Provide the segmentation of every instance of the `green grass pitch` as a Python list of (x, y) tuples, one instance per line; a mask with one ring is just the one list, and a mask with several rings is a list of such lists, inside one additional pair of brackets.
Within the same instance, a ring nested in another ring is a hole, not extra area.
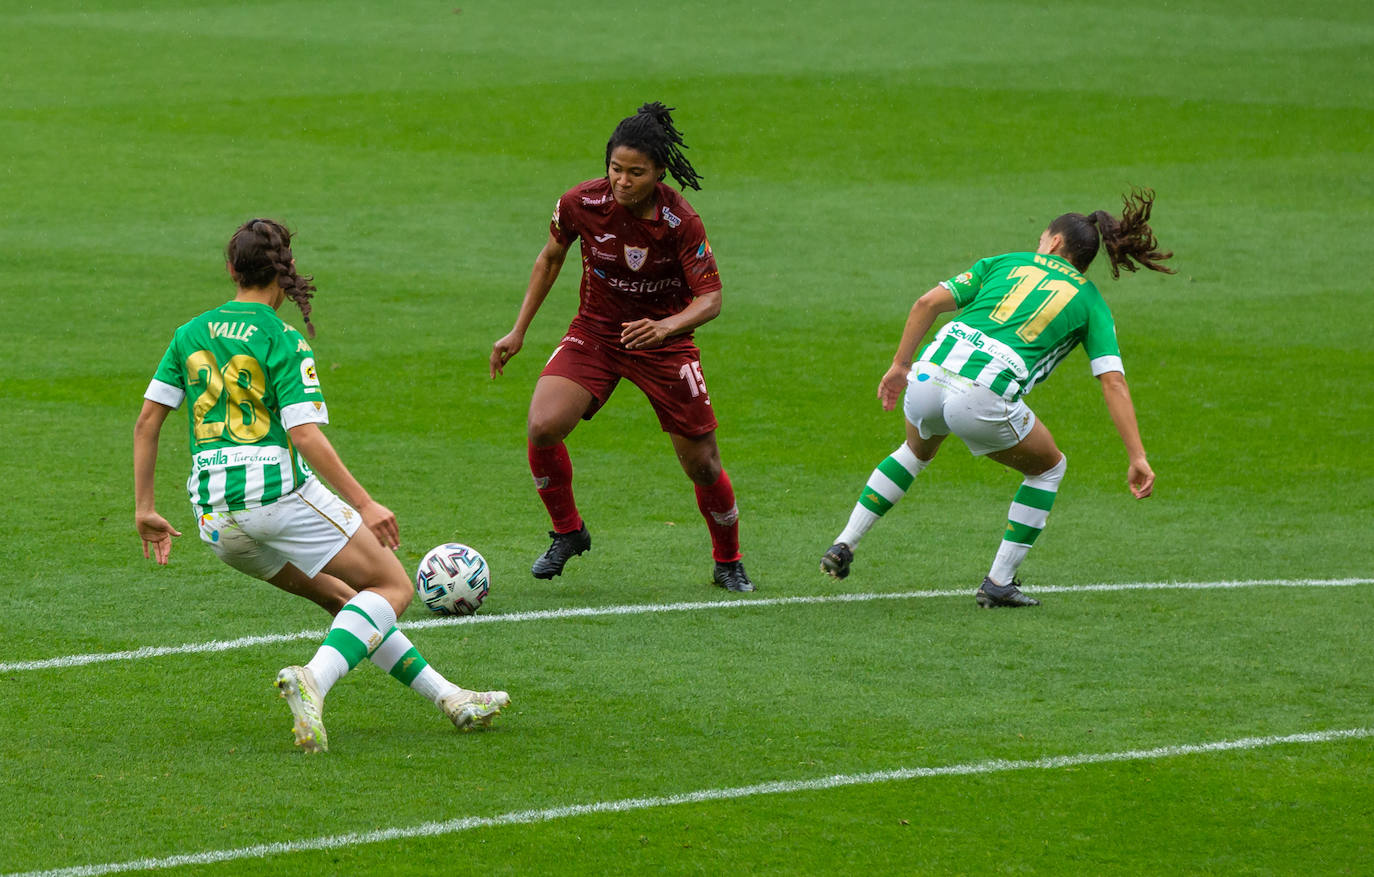
[[(1374, 12), (1367, 2), (1290, 3), (784, 2), (617, 5), (120, 0), (0, 6), (0, 470), (9, 486), (0, 510), (1, 874), (166, 869), (185, 874), (682, 873), (1363, 873), (1374, 859), (1374, 686), (1371, 682), (1374, 314), (1369, 266), (1374, 255)], [(326, 431), (360, 480), (400, 517), (405, 565), (453, 538), (480, 547), (494, 570), (485, 623), (421, 627), (411, 637), (436, 667), (467, 686), (509, 689), (515, 701), (490, 732), (459, 735), (427, 704), (366, 666), (341, 682), (329, 700), (330, 754), (296, 752), (271, 682), (278, 667), (308, 659), (315, 641), (280, 637), (247, 647), (35, 668), (44, 659), (324, 630), (322, 612), (222, 566), (198, 543), (185, 497), (184, 411), (163, 431), (158, 505), (184, 532), (166, 569), (143, 560), (132, 527), (131, 431), (142, 393), (175, 325), (230, 296), (222, 247), (237, 223), (260, 214), (292, 225), (301, 269), (316, 276), (316, 352), (333, 419)], [(596, 546), (552, 583), (528, 576), (548, 524), (525, 465), (524, 422), (533, 380), (576, 307), (574, 258), (500, 381), (485, 374), (491, 343), (510, 328), (556, 196), (600, 172), (604, 142), (618, 119), (654, 98), (673, 106), (705, 188), (688, 196), (703, 217), (726, 284), (724, 313), (698, 333), (757, 594), (724, 608), (613, 612), (728, 599), (710, 584), (709, 544), (693, 495), (646, 403), (630, 385), (569, 439), (579, 498)], [(873, 395), (914, 297), (984, 255), (1029, 247), (1058, 212), (1115, 209), (1131, 184), (1156, 188), (1155, 228), (1180, 273), (1111, 279), (1102, 263), (1090, 271), (1111, 304), (1158, 489), (1145, 503), (1128, 496), (1124, 456), (1081, 353), (1028, 398), (1071, 460), (1059, 501), (1022, 574), (1046, 604), (1033, 612), (979, 612), (973, 604), (1018, 478), (952, 444), (866, 540), (844, 583), (815, 569), (872, 467), (899, 443), (900, 416), (882, 412)], [(1092, 584), (1357, 580), (1344, 586), (1092, 590)]]

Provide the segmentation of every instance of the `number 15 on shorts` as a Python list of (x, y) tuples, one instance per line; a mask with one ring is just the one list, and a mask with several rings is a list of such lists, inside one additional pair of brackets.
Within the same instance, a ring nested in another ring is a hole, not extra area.
[(682, 365), (679, 371), (679, 375), (687, 384), (691, 397), (696, 398), (707, 395), (707, 389), (701, 367), (700, 361), (692, 361)]

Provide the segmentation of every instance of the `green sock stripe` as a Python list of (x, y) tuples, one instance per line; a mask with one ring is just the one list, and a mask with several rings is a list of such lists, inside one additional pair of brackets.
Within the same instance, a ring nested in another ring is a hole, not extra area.
[(1023, 484), (1018, 489), (1013, 500), (1017, 503), (1045, 511), (1051, 510), (1056, 496), (1055, 492), (1029, 486)]
[(878, 465), (877, 469), (899, 487), (904, 492), (910, 489), (915, 476), (904, 467), (903, 467), (894, 457), (889, 456)]
[(405, 685), (409, 686), (428, 664), (414, 647), (405, 652), (389, 672), (393, 677)]
[(326, 636), (323, 645), (333, 648), (343, 656), (350, 669), (356, 667), (369, 654), (367, 644), (350, 632), (341, 628), (332, 628)]
[(355, 613), (367, 620), (368, 624), (375, 630), (378, 630), (377, 625), (369, 615), (361, 609), (355, 606), (350, 603), (345, 605), (341, 611), (350, 611)]
[(870, 487), (866, 487), (859, 499), (859, 504), (875, 514), (881, 516), (893, 507), (893, 503), (889, 501), (876, 491)]
[(1029, 546), (1033, 544), (1043, 530), (1013, 521), (1008, 521), (1007, 527), (1004, 533), (1004, 540)]

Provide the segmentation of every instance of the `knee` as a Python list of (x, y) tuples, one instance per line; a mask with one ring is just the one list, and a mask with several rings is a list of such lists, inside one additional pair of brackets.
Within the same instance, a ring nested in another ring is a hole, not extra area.
[(722, 467), (718, 453), (714, 448), (696, 450), (686, 453), (679, 453), (680, 464), (690, 480), (699, 485), (708, 486), (713, 484), (720, 478)]
[(1061, 454), (1060, 458), (1056, 464), (1035, 475), (1028, 475), (1025, 480), (1030, 485), (1052, 490), (1057, 488), (1065, 475), (1067, 464), (1067, 458)]
[(555, 418), (550, 417), (532, 410), (527, 421), (527, 438), (530, 443), (538, 447), (547, 447), (555, 445), (562, 441), (571, 430), (568, 426)]
[(390, 604), (398, 618), (406, 611), (413, 597), (414, 592), (408, 579), (401, 581), (390, 579), (370, 589), (377, 592)]
[(718, 481), (723, 470), (718, 459), (712, 459), (690, 466), (684, 462), (684, 468), (689, 478), (696, 484), (707, 486), (713, 485)]
[(332, 616), (337, 615), (351, 598), (352, 594), (345, 595), (341, 593), (324, 595), (313, 600)]

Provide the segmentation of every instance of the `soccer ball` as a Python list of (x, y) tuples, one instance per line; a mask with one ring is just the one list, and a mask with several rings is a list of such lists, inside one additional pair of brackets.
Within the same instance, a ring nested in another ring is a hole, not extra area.
[(489, 591), (490, 577), (487, 562), (477, 550), (460, 543), (446, 543), (430, 550), (419, 563), (415, 578), (416, 593), (427, 608), (440, 615), (471, 615), (477, 611)]

